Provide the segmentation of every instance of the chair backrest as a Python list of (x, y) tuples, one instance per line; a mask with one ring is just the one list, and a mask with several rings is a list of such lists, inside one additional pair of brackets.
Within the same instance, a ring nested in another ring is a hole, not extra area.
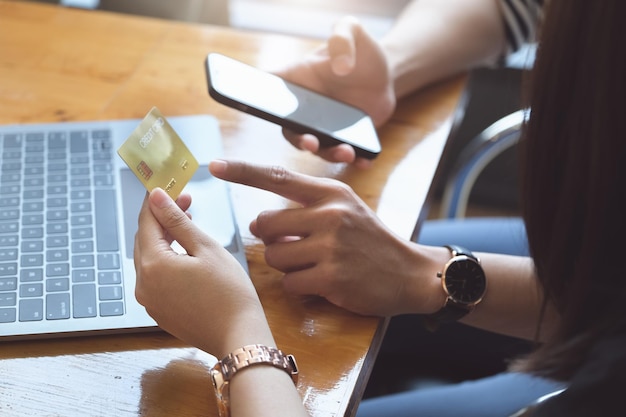
[(516, 145), (520, 139), (522, 125), (528, 114), (528, 110), (519, 110), (500, 119), (488, 127), (467, 144), (452, 170), (451, 174), (444, 187), (441, 209), (441, 217), (448, 218), (457, 218), (464, 217), (471, 191), (479, 175), (489, 163), (504, 151)]

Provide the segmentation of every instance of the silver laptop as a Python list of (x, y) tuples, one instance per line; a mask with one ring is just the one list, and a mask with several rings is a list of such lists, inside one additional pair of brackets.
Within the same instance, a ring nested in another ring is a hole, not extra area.
[[(87, 335), (96, 332), (133, 332), (157, 329), (156, 324), (134, 298), (135, 280), (133, 248), (139, 210), (146, 190), (117, 154), (117, 149), (139, 123), (138, 119), (110, 121), (12, 125), (0, 126), (0, 341), (17, 339)], [(196, 224), (225, 246), (247, 270), (245, 253), (234, 217), (227, 183), (211, 177), (207, 167), (209, 161), (222, 155), (222, 145), (217, 120), (207, 115), (168, 117), (170, 123), (200, 163), (200, 168), (184, 190), (192, 195), (193, 201), (190, 211)]]

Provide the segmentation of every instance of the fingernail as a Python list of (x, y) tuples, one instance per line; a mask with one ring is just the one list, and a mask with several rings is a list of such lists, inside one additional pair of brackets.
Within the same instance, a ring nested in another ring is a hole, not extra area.
[(352, 71), (354, 63), (352, 58), (347, 55), (342, 55), (336, 57), (331, 63), (333, 70), (335, 74), (341, 76), (349, 74)]
[(226, 161), (217, 159), (210, 162), (210, 167), (211, 171), (215, 174), (223, 174), (226, 170), (227, 166), (227, 162)]
[(165, 208), (174, 203), (172, 199), (162, 188), (156, 187), (158, 188), (154, 188), (150, 194), (150, 199), (157, 207), (161, 208)]

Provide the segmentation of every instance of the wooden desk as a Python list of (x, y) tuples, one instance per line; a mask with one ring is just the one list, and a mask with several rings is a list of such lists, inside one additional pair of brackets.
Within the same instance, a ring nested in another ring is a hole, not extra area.
[[(203, 62), (208, 51), (222, 52), (263, 68), (299, 58), (317, 44), (313, 41), (284, 36), (236, 31), (227, 28), (186, 24), (20, 2), (0, 1), (0, 123), (8, 123), (140, 118), (155, 104), (166, 116), (203, 113), (215, 115), (220, 121), (226, 156), (267, 164), (280, 164), (309, 174), (337, 178), (350, 184), (396, 233), (408, 239), (412, 234), (450, 127), (451, 116), (465, 81), (463, 77), (438, 85), (402, 102), (392, 121), (379, 131), (385, 147), (373, 169), (365, 171), (321, 161), (317, 157), (295, 150), (283, 139), (278, 127), (219, 105), (208, 97)], [(0, 416), (44, 415), (65, 416), (216, 416), (215, 402), (207, 371), (214, 358), (160, 331), (146, 334), (0, 343)], [(236, 185), (232, 189), (237, 219), (245, 242), (252, 280), (256, 284), (280, 348), (296, 355), (301, 369), (299, 392), (312, 416), (340, 416), (353, 414), (362, 394), (384, 330), (384, 320), (351, 314), (321, 300), (295, 298), (284, 294), (280, 282), (281, 274), (264, 264), (262, 243), (248, 233), (248, 224), (262, 209), (283, 207), (288, 203), (272, 194)]]

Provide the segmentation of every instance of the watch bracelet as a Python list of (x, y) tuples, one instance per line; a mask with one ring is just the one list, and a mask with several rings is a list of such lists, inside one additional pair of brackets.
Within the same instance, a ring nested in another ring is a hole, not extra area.
[(262, 345), (256, 344), (242, 347), (235, 350), (221, 360), (222, 368), (222, 373), (227, 382), (239, 371), (249, 366), (257, 364), (267, 364), (286, 371), (291, 375), (290, 368), (294, 366), (295, 362), (292, 355), (286, 355), (279, 349), (273, 347), (269, 347)]
[[(276, 348), (258, 344), (241, 347), (235, 350), (218, 362), (211, 370), (211, 374), (216, 396), (219, 417), (230, 417), (230, 399), (229, 384), (234, 375), (240, 371), (250, 366), (266, 364), (285, 371), (290, 375), (295, 385), (297, 383), (298, 375), (298, 370), (294, 355), (286, 355), (280, 350)], [(221, 384), (217, 385), (219, 380)]]

